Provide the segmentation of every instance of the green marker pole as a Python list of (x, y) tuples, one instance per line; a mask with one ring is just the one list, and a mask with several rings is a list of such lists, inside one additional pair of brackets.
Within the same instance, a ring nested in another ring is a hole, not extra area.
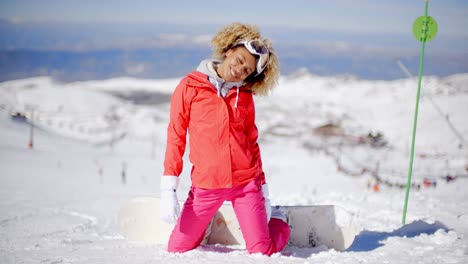
[(423, 70), (424, 57), (425, 45), (426, 41), (432, 40), (435, 36), (437, 32), (437, 24), (434, 19), (428, 16), (428, 0), (425, 0), (425, 15), (417, 18), (413, 25), (413, 31), (414, 35), (421, 43), (420, 59), (418, 79), (418, 86), (416, 102), (414, 117), (412, 139), (411, 148), (409, 169), (408, 174), (408, 179), (406, 189), (406, 194), (404, 206), (402, 223), (405, 224), (410, 190), (413, 165), (414, 157), (415, 141), (416, 135), (419, 104), (421, 85)]

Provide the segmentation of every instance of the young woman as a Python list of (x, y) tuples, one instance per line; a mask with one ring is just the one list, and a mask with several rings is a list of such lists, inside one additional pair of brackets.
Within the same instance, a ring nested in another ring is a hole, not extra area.
[[(277, 58), (272, 49), (271, 42), (263, 38), (256, 27), (246, 24), (234, 23), (223, 28), (211, 39), (215, 58), (202, 61), (197, 70), (188, 74), (177, 86), (171, 98), (170, 120), (167, 133), (167, 145), (164, 164), (164, 174), (161, 180), (161, 218), (169, 223), (177, 223), (170, 237), (167, 249), (171, 252), (184, 252), (198, 247), (203, 239), (207, 226), (223, 202), (231, 201), (245, 239), (247, 250), (251, 253), (261, 253), (269, 255), (281, 251), (286, 245), (289, 238), (290, 231), (283, 215), (279, 214), (270, 218), (271, 212), (267, 186), (262, 166), (260, 151), (257, 141), (258, 131), (255, 122), (254, 94), (265, 95), (276, 85), (279, 77), (279, 67)], [(176, 191), (183, 164), (182, 159), (186, 147), (187, 131), (189, 135), (192, 186), (180, 215)]]

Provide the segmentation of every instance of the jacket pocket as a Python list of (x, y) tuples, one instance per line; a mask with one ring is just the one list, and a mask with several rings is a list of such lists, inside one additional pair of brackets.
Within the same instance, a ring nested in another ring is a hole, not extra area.
[(233, 177), (237, 183), (243, 183), (256, 179), (256, 178), (258, 174), (258, 168), (257, 166), (253, 166), (253, 167), (247, 169), (234, 171), (233, 173)]

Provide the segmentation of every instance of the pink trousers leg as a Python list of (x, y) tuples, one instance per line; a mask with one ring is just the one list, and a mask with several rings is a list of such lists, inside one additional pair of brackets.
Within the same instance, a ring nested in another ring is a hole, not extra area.
[(195, 188), (192, 188), (181, 212), (181, 214), (175, 227), (171, 234), (168, 244), (168, 252), (185, 252), (193, 249), (199, 246), (204, 237), (205, 231), (209, 223), (217, 211), (224, 201), (223, 197), (217, 190), (209, 190), (205, 191), (204, 195), (197, 195)]
[(286, 223), (279, 219), (272, 218), (268, 224), (266, 220), (266, 212), (264, 203), (265, 201), (260, 187), (254, 181), (237, 191), (240, 193), (233, 193), (234, 198), (232, 200), (233, 205), (237, 218), (239, 222), (244, 239), (246, 242), (246, 247), (249, 253), (260, 253), (270, 255), (281, 251), (287, 244), (289, 239), (290, 233), (289, 227)]

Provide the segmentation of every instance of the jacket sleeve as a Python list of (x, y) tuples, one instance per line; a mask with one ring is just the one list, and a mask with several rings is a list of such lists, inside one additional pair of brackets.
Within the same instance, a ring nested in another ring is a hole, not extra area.
[(167, 130), (167, 141), (164, 164), (164, 175), (178, 176), (181, 174), (183, 167), (183, 156), (185, 151), (187, 131), (190, 115), (190, 107), (191, 97), (186, 85), (187, 81), (184, 78), (178, 85), (171, 97), (170, 112), (170, 118)]
[(255, 123), (255, 107), (254, 102), (252, 97), (248, 111), (245, 123), (246, 133), (247, 139), (249, 142), (250, 151), (252, 155), (253, 162), (258, 164), (259, 170), (259, 179), (262, 185), (266, 183), (266, 179), (264, 173), (262, 165), (262, 161), (261, 157), (260, 150), (257, 140), (258, 140), (258, 131), (257, 127)]

